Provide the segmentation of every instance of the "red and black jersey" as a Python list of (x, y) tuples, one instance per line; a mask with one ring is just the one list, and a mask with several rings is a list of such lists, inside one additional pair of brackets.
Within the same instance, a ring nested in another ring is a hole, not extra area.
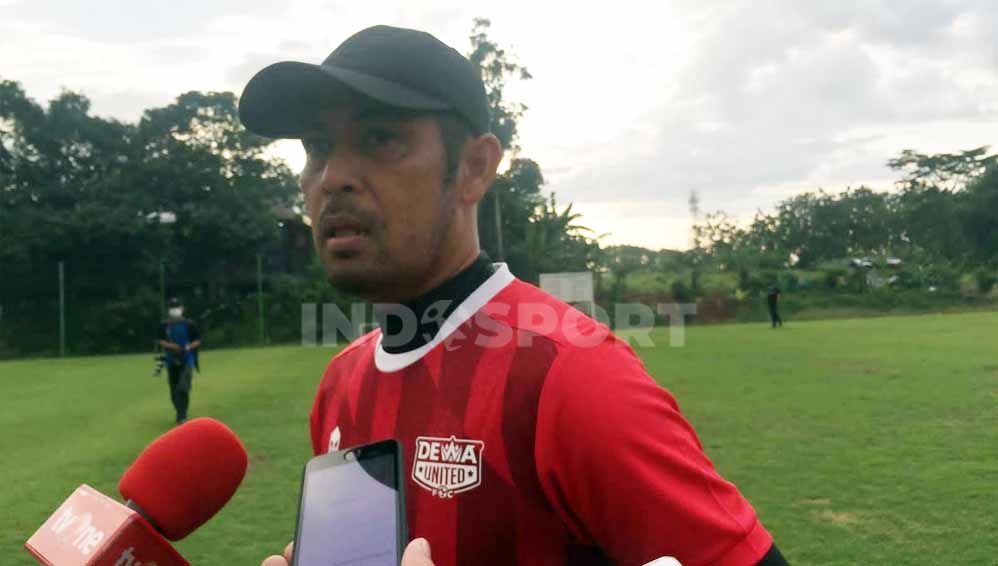
[(437, 565), (604, 564), (640, 565), (668, 555), (685, 565), (756, 565), (773, 543), (747, 500), (716, 471), (672, 396), (653, 381), (629, 346), (593, 320), (537, 288), (513, 277), (502, 265), (447, 317), (434, 339), (413, 351), (392, 354), (383, 350), (378, 329), (355, 341), (331, 361), (321, 382), (310, 419), (315, 454), (390, 438), (398, 439), (404, 449), (409, 536), (429, 539)]

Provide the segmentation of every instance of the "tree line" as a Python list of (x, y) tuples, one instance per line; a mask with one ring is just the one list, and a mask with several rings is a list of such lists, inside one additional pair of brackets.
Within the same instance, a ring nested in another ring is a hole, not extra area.
[[(147, 109), (135, 124), (93, 115), (87, 96), (66, 90), (44, 106), (34, 101), (16, 80), (0, 78), (0, 357), (52, 354), (56, 346), (59, 315), (57, 263), (64, 263), (71, 353), (142, 351), (150, 347), (162, 307), (161, 280), (169, 295), (183, 295), (193, 315), (206, 319), (206, 330), (216, 345), (254, 342), (259, 267), (263, 274), (271, 340), (297, 340), (301, 302), (350, 302), (328, 286), (311, 251), (310, 232), (303, 223), (295, 172), (266, 152), (271, 141), (247, 132), (238, 120), (236, 95), (226, 92), (186, 92), (164, 107)], [(527, 107), (503, 97), (507, 81), (531, 79), (530, 73), (488, 36), (489, 20), (475, 19), (471, 35), (471, 60), (480, 66), (493, 112), (492, 128), (513, 158), (480, 208), (481, 243), (493, 258), (507, 261), (518, 276), (535, 282), (542, 271), (579, 271), (593, 268), (600, 247), (577, 222), (570, 205), (560, 209), (553, 195), (545, 195), (540, 165), (519, 153), (516, 125)]]
[[(298, 341), (302, 302), (349, 304), (353, 299), (330, 288), (312, 251), (310, 230), (304, 225), (295, 172), (266, 151), (271, 141), (247, 132), (238, 121), (236, 95), (225, 92), (186, 92), (166, 106), (146, 110), (135, 124), (93, 115), (86, 95), (66, 90), (43, 106), (32, 99), (17, 81), (0, 76), (0, 357), (55, 354), (59, 329), (58, 263), (64, 266), (70, 354), (147, 351), (152, 345), (164, 293), (183, 296), (214, 345), (256, 344), (259, 300), (264, 298), (269, 341)], [(819, 191), (793, 196), (742, 226), (724, 212), (712, 212), (694, 226), (691, 250), (652, 250), (636, 246), (601, 247), (600, 237), (584, 226), (580, 215), (547, 191), (541, 165), (523, 154), (518, 143), (518, 123), (529, 108), (504, 96), (509, 81), (532, 80), (530, 72), (489, 36), (489, 20), (474, 19), (468, 57), (480, 67), (492, 110), (492, 127), (511, 160), (478, 209), (481, 247), (523, 279), (536, 283), (541, 272), (591, 271), (596, 274), (597, 300), (607, 309), (618, 300), (704, 301), (710, 294), (744, 297), (802, 270), (827, 270), (826, 289), (839, 285), (848, 258), (901, 258), (906, 266), (900, 284), (911, 287), (955, 286), (960, 274), (977, 272), (981, 289), (991, 289), (998, 258), (998, 157), (982, 147), (950, 154), (929, 155), (907, 150), (887, 163), (900, 177), (893, 192), (860, 187), (836, 194)], [(712, 276), (728, 277), (722, 290)]]
[(723, 211), (710, 214), (695, 227), (695, 248), (690, 254), (699, 254), (716, 269), (735, 272), (745, 279), (752, 271), (794, 268), (804, 270), (827, 266), (844, 266), (847, 259), (896, 258), (912, 272), (923, 273), (924, 277), (909, 277), (905, 284), (935, 286), (954, 282), (942, 274), (982, 272), (982, 287), (987, 287), (998, 262), (998, 155), (989, 154), (986, 146), (958, 152), (929, 155), (907, 149), (886, 164), (900, 175), (895, 191), (877, 191), (864, 186), (835, 194), (819, 191), (800, 194), (780, 202), (772, 212), (758, 212), (748, 226), (741, 226)]

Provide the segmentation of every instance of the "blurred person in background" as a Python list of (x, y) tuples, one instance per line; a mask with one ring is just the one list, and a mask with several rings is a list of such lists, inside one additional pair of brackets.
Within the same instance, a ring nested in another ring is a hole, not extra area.
[(176, 412), (176, 424), (181, 424), (187, 420), (188, 410), (194, 369), (199, 369), (198, 350), (202, 344), (200, 330), (194, 321), (184, 317), (184, 307), (179, 299), (174, 298), (169, 301), (167, 319), (161, 323), (159, 345), (163, 348), (164, 352), (170, 390), (170, 396)]
[(769, 287), (767, 294), (767, 300), (768, 308), (773, 328), (782, 327), (783, 323), (782, 319), (779, 314), (779, 299), (780, 291), (777, 285), (775, 283)]

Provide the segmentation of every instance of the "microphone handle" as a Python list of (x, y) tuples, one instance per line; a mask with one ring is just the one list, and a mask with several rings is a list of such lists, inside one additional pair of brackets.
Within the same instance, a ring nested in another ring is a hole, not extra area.
[(128, 498), (124, 505), (129, 508), (135, 511), (144, 519), (161, 535), (165, 536), (162, 529), (159, 526), (145, 511), (138, 503)]

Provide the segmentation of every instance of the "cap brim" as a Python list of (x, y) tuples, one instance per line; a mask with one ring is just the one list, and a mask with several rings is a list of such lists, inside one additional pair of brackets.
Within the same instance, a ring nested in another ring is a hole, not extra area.
[(239, 118), (247, 129), (262, 136), (274, 138), (298, 138), (315, 128), (317, 113), (355, 100), (358, 94), (389, 106), (406, 109), (431, 111), (448, 109), (450, 105), (440, 100), (396, 83), (345, 68), (288, 61), (273, 64), (258, 72), (247, 84), (239, 101)]

